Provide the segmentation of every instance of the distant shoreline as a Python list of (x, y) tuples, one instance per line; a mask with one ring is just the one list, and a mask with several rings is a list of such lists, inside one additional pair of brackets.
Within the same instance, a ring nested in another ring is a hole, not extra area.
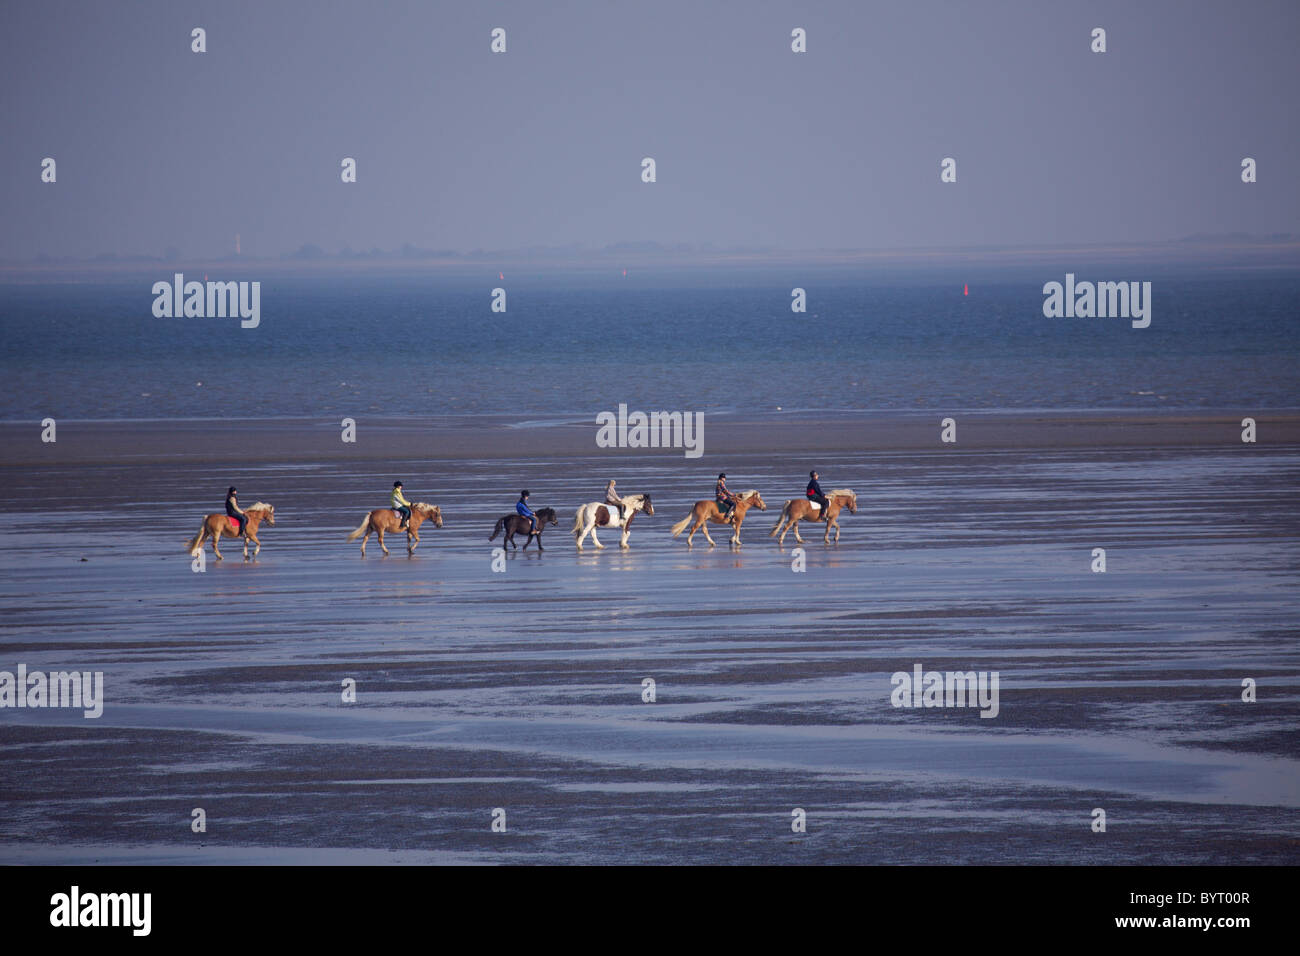
[[(0, 424), (0, 468), (191, 461), (274, 463), (362, 460), (441, 460), (569, 457), (640, 458), (683, 458), (682, 448), (598, 448), (594, 412), (590, 422), (566, 421), (563, 415), (534, 419), (495, 415), (430, 418), (358, 418), (356, 443), (343, 443), (339, 422), (331, 419), (163, 419), (152, 421), (58, 421), (57, 443), (42, 444), (38, 422)], [(965, 452), (1097, 448), (1133, 449), (1201, 446), (1253, 450), (1268, 447), (1300, 447), (1300, 410), (1047, 411), (962, 411), (706, 413), (702, 466), (731, 454), (789, 455), (869, 453), (899, 451)], [(1251, 416), (1258, 426), (1255, 445), (1241, 442), (1241, 420)], [(948, 417), (957, 421), (956, 443), (941, 442), (941, 421)]]

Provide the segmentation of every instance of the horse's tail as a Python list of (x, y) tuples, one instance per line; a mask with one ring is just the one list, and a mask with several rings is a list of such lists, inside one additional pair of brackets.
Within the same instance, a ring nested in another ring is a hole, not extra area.
[(695, 516), (693, 509), (685, 518), (671, 527), (671, 535), (675, 537), (679, 536), (691, 523)]
[(198, 532), (193, 538), (188, 541), (187, 546), (187, 551), (192, 555), (197, 555), (199, 544), (204, 535), (206, 524), (205, 519)]
[(579, 535), (583, 526), (583, 513), (586, 507), (580, 507), (575, 513), (575, 520), (571, 532), (576, 537)]
[(769, 533), (769, 537), (775, 537), (782, 526), (788, 518), (792, 503), (791, 501), (787, 501), (783, 507), (779, 518), (776, 524)]
[(503, 528), (508, 516), (503, 516), (497, 520), (495, 527), (492, 533), (489, 537), (489, 541), (493, 540), (497, 535), (503, 531)]
[(371, 515), (367, 514), (358, 528), (349, 534), (346, 539), (349, 542), (353, 541), (362, 536), (366, 531), (369, 525)]

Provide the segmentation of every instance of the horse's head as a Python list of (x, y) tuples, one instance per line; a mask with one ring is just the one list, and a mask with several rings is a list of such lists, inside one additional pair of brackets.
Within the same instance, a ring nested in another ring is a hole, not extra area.
[(756, 490), (751, 490), (742, 496), (749, 507), (755, 507), (761, 511), (767, 511), (765, 503), (762, 499), (760, 493)]
[(554, 508), (546, 507), (537, 510), (536, 515), (541, 525), (549, 524), (554, 525), (558, 524), (558, 519)]
[(246, 510), (250, 515), (255, 512), (259, 513), (258, 515), (259, 519), (264, 521), (271, 526), (275, 525), (273, 506), (263, 502), (258, 502)]
[(650, 496), (646, 494), (638, 496), (641, 500), (641, 509), (647, 516), (653, 516), (654, 512)]
[(425, 518), (432, 520), (436, 528), (441, 528), (443, 524), (442, 518), (439, 506), (434, 506), (424, 502), (418, 502), (414, 504), (414, 510), (419, 512)]
[(845, 501), (843, 506), (848, 508), (851, 514), (856, 514), (856, 493), (849, 489), (837, 489), (832, 494), (832, 499), (837, 498), (843, 498)]

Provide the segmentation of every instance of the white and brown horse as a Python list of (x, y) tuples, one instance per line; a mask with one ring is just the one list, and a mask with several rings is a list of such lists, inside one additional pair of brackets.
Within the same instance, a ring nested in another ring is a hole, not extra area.
[(695, 522), (688, 536), (688, 547), (692, 544), (693, 535), (701, 529), (711, 546), (716, 544), (709, 534), (706, 523), (733, 524), (733, 534), (729, 540), (732, 545), (740, 545), (740, 528), (743, 523), (746, 512), (752, 507), (765, 512), (766, 506), (757, 490), (751, 490), (737, 496), (737, 500), (732, 513), (734, 517), (730, 522), (723, 519), (721, 510), (715, 500), (700, 500), (696, 502), (691, 512), (681, 521), (672, 526), (671, 531), (673, 537), (677, 537), (690, 525)]
[(829, 505), (824, 516), (815, 502), (808, 498), (792, 499), (785, 502), (780, 519), (768, 536), (776, 536), (780, 533), (779, 544), (783, 545), (785, 535), (793, 528), (797, 543), (804, 543), (799, 533), (798, 524), (801, 520), (814, 522), (825, 521), (824, 543), (830, 543), (830, 531), (833, 526), (835, 530), (835, 541), (838, 542), (840, 530), (837, 519), (841, 510), (847, 506), (850, 513), (856, 513), (856, 493), (849, 489), (836, 489), (827, 496)]
[(348, 535), (346, 540), (350, 542), (364, 535), (361, 548), (361, 554), (364, 558), (369, 535), (375, 533), (385, 556), (390, 554), (384, 542), (384, 534), (406, 532), (408, 555), (412, 554), (420, 542), (418, 530), (425, 519), (432, 520), (435, 527), (441, 528), (443, 524), (440, 508), (424, 502), (413, 502), (411, 509), (411, 514), (406, 529), (400, 529), (401, 515), (389, 508), (374, 509), (364, 517), (360, 526)]
[(596, 548), (603, 548), (596, 534), (596, 528), (622, 528), (620, 547), (627, 548), (631, 522), (638, 512), (643, 512), (651, 517), (654, 513), (650, 495), (635, 494), (623, 496), (624, 516), (620, 518), (618, 506), (599, 502), (590, 502), (577, 509), (572, 530), (578, 550), (582, 550), (584, 541), (589, 533)]
[[(198, 556), (206, 540), (211, 539), (213, 552), (218, 561), (224, 559), (218, 548), (218, 540), (223, 534), (232, 538), (239, 538), (238, 520), (223, 513), (213, 513), (206, 516), (198, 533), (187, 542), (187, 549), (192, 556)], [(258, 502), (243, 511), (247, 517), (243, 552), (245, 560), (249, 559), (248, 544), (250, 540), (255, 544), (254, 557), (260, 552), (260, 542), (257, 537), (258, 526), (264, 521), (270, 526), (274, 526), (274, 508), (267, 503)]]

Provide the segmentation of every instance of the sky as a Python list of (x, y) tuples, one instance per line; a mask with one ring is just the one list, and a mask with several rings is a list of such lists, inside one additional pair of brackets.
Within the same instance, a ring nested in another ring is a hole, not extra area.
[[(0, 259), (145, 255), (216, 256), (232, 253), (272, 257), (300, 248), (472, 250), (643, 242), (798, 250), (1121, 244), (1225, 233), (1300, 233), (1299, 4), (1293, 0), (1095, 2), (787, 2), (691, 0), (548, 2), (77, 2), (5, 0), (0, 12)], [(357, 183), (341, 182), (342, 158), (357, 160)], [(1242, 158), (1256, 159), (1258, 182), (1241, 182)], [(791, 52), (791, 30), (807, 30), (807, 53)], [(957, 182), (940, 182), (940, 162), (955, 158)], [(490, 52), (491, 30), (506, 30), (506, 53)], [(642, 183), (642, 158), (655, 159), (657, 182)], [(57, 182), (40, 181), (45, 157), (56, 159)], [(194, 27), (205, 28), (207, 52), (191, 52)], [(1106, 29), (1106, 53), (1090, 50), (1095, 27)]]

